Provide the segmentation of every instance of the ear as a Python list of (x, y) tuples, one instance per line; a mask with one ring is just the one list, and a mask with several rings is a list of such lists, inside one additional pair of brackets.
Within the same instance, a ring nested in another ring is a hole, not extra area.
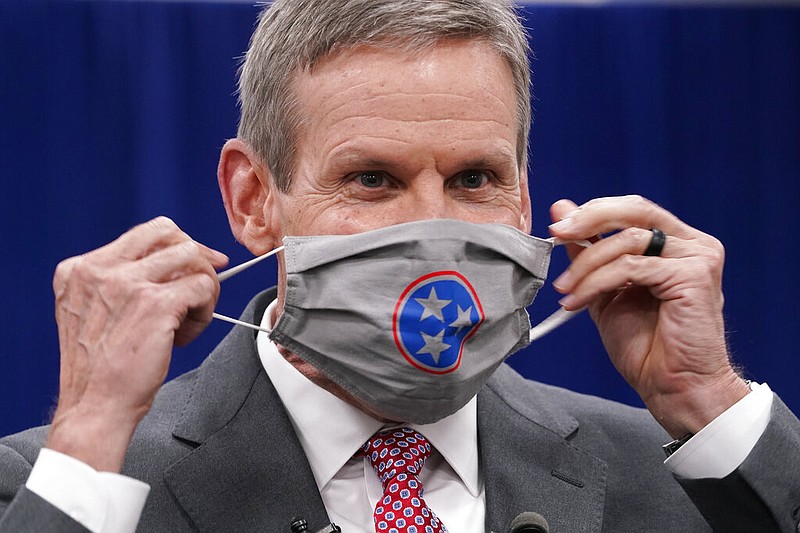
[(521, 203), (520, 218), (520, 229), (524, 230), (526, 233), (530, 233), (532, 225), (532, 220), (530, 194), (528, 185), (527, 164), (521, 168), (519, 182)]
[(226, 142), (221, 152), (217, 175), (220, 189), (231, 229), (236, 239), (250, 250), (256, 257), (280, 245), (279, 215), (276, 211), (275, 198), (275, 191), (270, 172), (247, 143), (239, 139), (233, 139)]

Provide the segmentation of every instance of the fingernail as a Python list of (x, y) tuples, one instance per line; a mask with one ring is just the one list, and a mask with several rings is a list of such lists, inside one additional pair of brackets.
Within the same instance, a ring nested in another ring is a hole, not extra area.
[(563, 292), (567, 292), (572, 286), (573, 281), (573, 277), (569, 270), (566, 270), (553, 281), (553, 285), (558, 291)]
[(229, 259), (227, 255), (223, 253), (213, 249), (209, 250), (214, 254), (215, 258), (217, 261), (226, 263), (230, 260)]
[(569, 294), (558, 301), (559, 305), (564, 308), (568, 310), (572, 310), (573, 305), (576, 300), (573, 294)]
[(561, 220), (550, 225), (549, 227), (551, 230), (562, 231), (566, 230), (573, 225), (573, 220), (568, 217)]

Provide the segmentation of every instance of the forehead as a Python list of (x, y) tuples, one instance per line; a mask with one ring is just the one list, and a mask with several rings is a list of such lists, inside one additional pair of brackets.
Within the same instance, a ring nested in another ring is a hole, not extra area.
[(295, 89), (304, 119), (300, 137), (308, 141), (335, 142), (333, 137), (368, 134), (391, 136), (399, 142), (412, 142), (419, 136), (442, 143), (454, 136), (461, 139), (468, 137), (502, 137), (512, 141), (516, 133), (516, 98), (512, 73), (506, 61), (488, 44), (482, 41), (448, 40), (421, 50), (409, 51), (388, 47), (361, 46), (338, 52), (319, 61), (312, 70), (299, 73), (295, 79)]

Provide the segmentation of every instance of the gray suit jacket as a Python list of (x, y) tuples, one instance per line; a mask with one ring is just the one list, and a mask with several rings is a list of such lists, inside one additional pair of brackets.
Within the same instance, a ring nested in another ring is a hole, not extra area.
[[(548, 520), (551, 532), (689, 532), (714, 530), (730, 532), (797, 531), (800, 508), (800, 423), (776, 397), (771, 425), (741, 468), (723, 480), (677, 481), (663, 468), (660, 446), (668, 437), (646, 411), (525, 380), (503, 365), (478, 395), (479, 442), (487, 501), (487, 531), (506, 532), (512, 519), (522, 511), (537, 511)], [(236, 327), (199, 368), (163, 386), (150, 413), (140, 425), (130, 446), (123, 473), (150, 483), (152, 490), (140, 521), (139, 531), (286, 532), (293, 517), (306, 517), (312, 532), (329, 522), (309, 466), (284, 409), (257, 356), (254, 332)], [(38, 428), (0, 440), (0, 532), (85, 531), (79, 525), (23, 487), (48, 428)], [(259, 295), (246, 309), (242, 320), (258, 322), (274, 291)], [(335, 439), (336, 435), (318, 435), (322, 439)]]

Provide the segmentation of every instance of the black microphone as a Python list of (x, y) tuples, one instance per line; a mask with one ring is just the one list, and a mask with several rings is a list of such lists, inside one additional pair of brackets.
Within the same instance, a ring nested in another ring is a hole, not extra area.
[(510, 527), (510, 533), (549, 533), (549, 525), (543, 516), (534, 512), (522, 512), (512, 520)]
[(290, 524), (291, 532), (294, 533), (304, 533), (308, 532), (307, 521), (302, 518), (296, 517), (292, 519)]
[[(308, 525), (306, 520), (302, 518), (294, 517), (290, 523), (291, 533), (310, 533), (308, 529)], [(332, 523), (315, 532), (318, 533), (341, 533), (341, 529), (336, 524)]]

